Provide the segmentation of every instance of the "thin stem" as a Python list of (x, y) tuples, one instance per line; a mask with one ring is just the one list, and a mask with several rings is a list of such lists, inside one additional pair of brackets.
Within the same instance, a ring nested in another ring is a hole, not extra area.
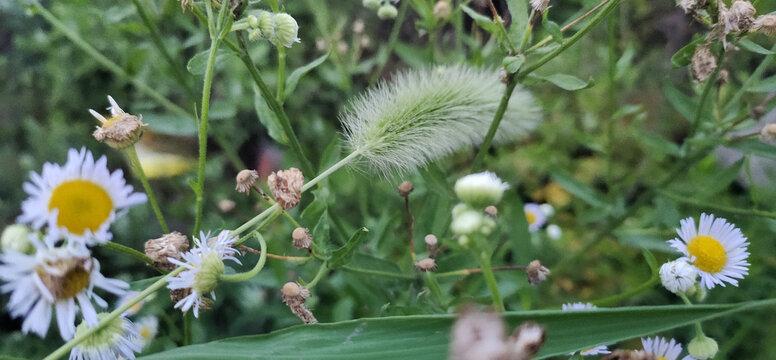
[(499, 30), (501, 34), (505, 40), (509, 48), (511, 54), (515, 54), (517, 51), (514, 45), (509, 37), (502, 20), (495, 7), (492, 0), (488, 0), (487, 2), (492, 13), (493, 21), (498, 24)]
[(378, 58), (376, 68), (372, 76), (369, 81), (370, 86), (375, 84), (379, 79), (396, 44), (403, 23), (405, 18), (410, 1), (403, 1), (399, 6), (398, 14), (394, 22), (387, 44), (383, 47), (384, 55)]
[(150, 186), (150, 184), (139, 160), (136, 149), (134, 144), (125, 149), (125, 150), (130, 159), (130, 162), (136, 174), (140, 179), (155, 214), (163, 232), (165, 234), (170, 232), (159, 206), (156, 198)]
[(483, 161), (497, 130), (506, 110), (512, 94), (517, 84), (517, 82), (513, 74), (509, 74), (506, 87), (498, 108), (494, 116), (494, 118), (474, 160), (472, 166), (472, 171), (477, 171)]
[(47, 356), (43, 360), (55, 360), (64, 356), (75, 346), (81, 343), (95, 333), (103, 329), (109, 323), (120, 316), (128, 309), (164, 286), (167, 278), (176, 276), (186, 268), (184, 267), (179, 267), (158, 280), (135, 296), (104, 317), (96, 326), (89, 328), (83, 333), (75, 337)]
[(499, 292), (498, 285), (493, 272), (490, 261), (490, 254), (485, 251), (481, 251), (479, 258), (481, 266), (482, 272), (484, 276), (492, 295), (493, 301), (494, 306), (498, 312), (505, 312), (505, 307), (502, 299)]
[(414, 240), (414, 219), (411, 213), (409, 202), (409, 194), (403, 196), (405, 204), (405, 216), (407, 224), (408, 233), (410, 249), (412, 261), (413, 263), (417, 262), (417, 259), (415, 251)]
[(319, 268), (319, 269), (314, 278), (308, 283), (304, 286), (309, 290), (310, 290), (317, 285), (317, 284), (323, 277), (327, 272), (327, 263), (324, 261)]
[(159, 269), (154, 266), (154, 261), (143, 253), (134, 249), (112, 241), (110, 241), (99, 245), (101, 246), (124, 254), (139, 260), (149, 265), (161, 273), (165, 273)]
[(426, 284), (431, 292), (437, 300), (440, 305), (444, 304), (443, 303), (443, 297), (441, 289), (438, 282), (437, 282), (435, 274), (431, 272), (425, 272), (424, 275), (425, 284)]
[(415, 276), (398, 273), (389, 272), (377, 270), (359, 268), (346, 265), (341, 267), (341, 269), (352, 272), (370, 275), (389, 277), (399, 279), (409, 280), (413, 280), (416, 278)]
[(526, 24), (520, 46), (520, 53), (524, 53), (529, 43), (533, 27), (532, 20), (535, 14), (535, 9), (532, 8), (529, 16), (529, 20)]
[(285, 73), (286, 57), (285, 48), (281, 46), (277, 46), (278, 60), (278, 76), (277, 95), (277, 99), (278, 103), (283, 104), (285, 99), (284, 89), (285, 77)]
[(193, 334), (192, 329), (193, 315), (190, 311), (182, 314), (183, 324), (183, 332), (182, 345), (185, 346), (191, 345), (193, 342)]
[(277, 203), (266, 209), (236, 229), (230, 234), (236, 236), (244, 232), (257, 224), (269, 216), (273, 213), (280, 209), (279, 205)]
[[(566, 31), (594, 13), (599, 9), (608, 3), (611, 0), (604, 0), (593, 8), (581, 16), (577, 18), (561, 28), (561, 33)], [(547, 44), (552, 40), (552, 36), (547, 36), (542, 40), (527, 50), (529, 52), (533, 51)]]
[(316, 184), (321, 181), (340, 168), (344, 166), (353, 161), (356, 157), (360, 156), (360, 150), (356, 150), (335, 164), (311, 180), (303, 185), (302, 192), (306, 191)]
[(716, 80), (719, 73), (722, 67), (721, 65), (725, 55), (725, 51), (723, 47), (717, 57), (717, 62), (721, 66), (716, 67), (713, 72), (706, 81), (703, 88), (695, 114), (692, 122), (693, 132), (697, 129), (701, 121), (701, 117), (704, 112), (706, 100), (711, 92), (712, 87), (714, 87), (717, 82)]
[(207, 153), (207, 137), (210, 97), (217, 51), (220, 44), (221, 40), (212, 24), (212, 9), (210, 1), (205, 1), (206, 7), (208, 14), (208, 24), (210, 29), (211, 39), (211, 45), (205, 70), (202, 94), (200, 116), (200, 121), (198, 129), (199, 151), (198, 161), (197, 180), (195, 191), (196, 197), (196, 208), (195, 223), (193, 233), (197, 234), (200, 228), (203, 211), (203, 207), (206, 157)]
[(131, 76), (118, 65), (106, 57), (87, 42), (76, 32), (70, 29), (50, 12), (46, 9), (36, 0), (31, 0), (31, 4), (41, 15), (48, 22), (78, 47), (108, 70), (119, 77), (128, 81), (139, 90), (155, 100), (161, 105), (170, 111), (182, 116), (188, 117), (192, 116), (186, 110), (171, 102), (155, 90), (141, 81)]
[(243, 62), (260, 91), (262, 96), (271, 110), (275, 113), (287, 138), (292, 151), (299, 161), (301, 170), (305, 174), (314, 174), (313, 166), (304, 154), (300, 143), (282, 106), (272, 94), (269, 88), (263, 80), (256, 66), (252, 60), (245, 44), (242, 34), (238, 34), (238, 38), (239, 48), (229, 41), (225, 41), (225, 44), (233, 50)]
[[(478, 268), (474, 268), (470, 269), (464, 269), (446, 272), (434, 274), (438, 277), (461, 276), (466, 276), (471, 274), (482, 273), (482, 269)], [(500, 267), (492, 267), (492, 271), (500, 271), (521, 270), (525, 270), (527, 266), (502, 266)]]
[(267, 248), (266, 242), (262, 235), (257, 231), (253, 233), (259, 243), (261, 251), (259, 260), (253, 268), (249, 271), (241, 273), (233, 274), (223, 274), (218, 277), (221, 281), (237, 282), (248, 280), (256, 276), (262, 269), (266, 261), (267, 255), (266, 247)]

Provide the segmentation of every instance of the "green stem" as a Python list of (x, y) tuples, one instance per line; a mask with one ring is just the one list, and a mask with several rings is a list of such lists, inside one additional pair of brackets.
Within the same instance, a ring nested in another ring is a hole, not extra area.
[(190, 96), (194, 97), (194, 91), (190, 85), (187, 75), (182, 70), (182, 66), (175, 61), (167, 49), (167, 47), (162, 40), (158, 29), (152, 20), (145, 8), (140, 2), (140, 0), (131, 0), (134, 6), (143, 23), (149, 32), (152, 41), (158, 50), (166, 60), (174, 75)]
[(424, 275), (425, 284), (426, 284), (431, 292), (437, 300), (440, 305), (444, 305), (442, 292), (438, 282), (437, 281), (434, 273), (430, 272), (425, 272)]
[(278, 103), (282, 105), (285, 99), (284, 89), (285, 77), (285, 73), (286, 57), (285, 48), (281, 46), (277, 47), (278, 57), (278, 74), (277, 95), (277, 99)]
[(153, 266), (154, 264), (153, 260), (143, 253), (134, 249), (112, 241), (110, 241), (99, 245), (101, 246), (124, 254), (139, 260), (153, 267), (157, 270), (161, 272), (162, 271)]
[(304, 286), (309, 290), (310, 290), (317, 285), (317, 284), (323, 277), (327, 272), (327, 263), (324, 261), (319, 268), (319, 269), (314, 278), (308, 283)]
[(233, 274), (223, 274), (218, 277), (221, 281), (237, 282), (248, 280), (256, 276), (262, 269), (266, 261), (267, 255), (267, 247), (266, 242), (262, 235), (257, 231), (254, 234), (254, 235), (260, 244), (261, 254), (260, 252), (260, 257), (254, 268), (249, 271), (241, 273)]
[(379, 276), (388, 277), (399, 279), (409, 280), (413, 280), (416, 278), (415, 276), (398, 273), (395, 273), (377, 270), (359, 268), (346, 265), (341, 267), (341, 269), (348, 271), (362, 274)]
[(481, 268), (484, 276), (492, 295), (493, 301), (494, 306), (498, 312), (505, 312), (505, 307), (502, 299), (499, 292), (498, 285), (493, 272), (490, 261), (490, 255), (486, 251), (482, 251), (479, 257)]
[(704, 112), (706, 100), (711, 92), (712, 87), (714, 87), (717, 82), (716, 80), (719, 73), (722, 67), (722, 62), (724, 58), (725, 52), (724, 47), (723, 47), (717, 57), (717, 64), (720, 64), (715, 69), (704, 85), (695, 114), (692, 124), (693, 132), (695, 132), (700, 124), (702, 115)]
[(192, 324), (193, 320), (193, 313), (187, 312), (182, 314), (183, 324), (183, 331), (182, 346), (187, 346), (192, 344), (193, 342)]
[(238, 56), (245, 65), (270, 109), (275, 113), (287, 138), (292, 151), (299, 161), (301, 170), (305, 174), (314, 174), (313, 166), (304, 154), (300, 143), (282, 106), (272, 94), (269, 88), (263, 80), (256, 66), (250, 56), (241, 33), (238, 37), (239, 48), (229, 41), (225, 41), (225, 44), (231, 48)]
[(508, 77), (507, 84), (503, 95), (492, 122), (475, 158), (472, 165), (472, 170), (477, 171), (483, 161), (497, 130), (506, 110), (512, 94), (517, 84), (517, 82), (514, 75), (510, 74)]
[(165, 286), (167, 278), (176, 276), (186, 268), (184, 267), (179, 267), (158, 280), (135, 296), (113, 311), (100, 321), (96, 326), (89, 328), (83, 333), (75, 337), (47, 356), (43, 360), (55, 360), (64, 356), (75, 346), (81, 343), (97, 332), (103, 329), (109, 323), (120, 316), (131, 307), (161, 288)]
[(399, 6), (398, 14), (395, 20), (387, 43), (385, 47), (383, 47), (384, 55), (378, 58), (376, 68), (369, 81), (370, 86), (375, 84), (379, 79), (395, 46), (403, 23), (405, 18), (410, 1), (402, 1)]
[(209, 1), (205, 1), (206, 6), (208, 13), (208, 21), (211, 37), (211, 45), (205, 70), (200, 113), (200, 120), (198, 130), (199, 149), (197, 179), (195, 191), (196, 197), (196, 209), (195, 222), (193, 234), (198, 234), (201, 226), (201, 222), (203, 211), (203, 207), (206, 157), (207, 151), (207, 134), (210, 99), (216, 56), (221, 40), (212, 24), (212, 9)]
[(279, 205), (277, 203), (266, 209), (233, 231), (231, 234), (236, 236), (246, 231), (260, 222), (269, 216), (274, 212), (277, 212), (277, 210), (281, 210)]
[(125, 150), (129, 157), (136, 174), (140, 179), (155, 214), (163, 232), (166, 234), (170, 232), (159, 206), (156, 198), (150, 186), (150, 184), (139, 160), (136, 149), (134, 144), (125, 149)]
[(124, 79), (132, 84), (139, 90), (155, 100), (161, 105), (170, 111), (181, 116), (190, 117), (191, 115), (182, 108), (171, 102), (155, 90), (141, 81), (131, 76), (118, 65), (103, 55), (86, 41), (76, 32), (69, 28), (35, 0), (31, 0), (31, 4), (41, 15), (48, 22), (78, 47), (86, 53), (105, 68), (119, 77)]
[(653, 288), (656, 284), (660, 283), (659, 275), (654, 274), (651, 278), (645, 282), (639, 285), (620, 294), (615, 295), (603, 298), (596, 300), (590, 302), (593, 304), (599, 306), (605, 306), (611, 304), (617, 303), (621, 301), (629, 298), (635, 295)]
[[(725, 112), (729, 112), (733, 107), (733, 106), (737, 105), (744, 93), (751, 87), (752, 83), (759, 80), (764, 72), (770, 65), (773, 61), (776, 55), (772, 55), (774, 54), (765, 56), (765, 57), (757, 67), (751, 74), (744, 82), (738, 90), (728, 102), (724, 108)], [(776, 52), (776, 43), (770, 50), (772, 52)], [(718, 67), (722, 65), (718, 63)]]

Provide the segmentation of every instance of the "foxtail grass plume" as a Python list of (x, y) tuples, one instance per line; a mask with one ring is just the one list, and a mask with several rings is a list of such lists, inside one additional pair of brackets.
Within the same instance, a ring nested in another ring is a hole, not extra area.
[[(494, 117), (505, 88), (498, 78), (498, 72), (492, 69), (481, 69), (464, 66), (442, 66), (401, 72), (391, 82), (384, 82), (352, 101), (341, 117), (346, 139), (352, 149), (362, 155), (371, 169), (386, 175), (395, 172), (409, 171), (469, 146), (475, 146), (482, 142)], [(536, 127), (540, 120), (540, 110), (531, 94), (518, 87), (513, 93), (507, 109), (494, 139), (494, 143), (502, 143), (523, 137)]]

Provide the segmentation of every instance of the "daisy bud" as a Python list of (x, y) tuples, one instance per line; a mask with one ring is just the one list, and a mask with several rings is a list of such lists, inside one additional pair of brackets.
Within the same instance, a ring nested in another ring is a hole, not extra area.
[(498, 210), (495, 206), (491, 205), (489, 205), (484, 209), (485, 214), (493, 218), (496, 218), (498, 214)]
[(493, 172), (485, 172), (471, 174), (458, 179), (454, 187), (456, 195), (463, 201), (471, 206), (481, 209), (489, 205), (497, 204), (501, 200), (504, 191), (508, 188), (507, 184), (501, 181)]
[(0, 240), (1, 248), (3, 252), (13, 251), (26, 254), (32, 254), (35, 249), (28, 237), (30, 233), (30, 229), (26, 226), (18, 224), (14, 224), (6, 227), (3, 231)]
[(312, 242), (312, 237), (309, 233), (309, 229), (300, 227), (297, 227), (292, 233), (292, 240), (293, 246), (299, 249), (305, 249), (309, 248)]
[(549, 224), (546, 229), (547, 235), (550, 239), (557, 240), (561, 238), (562, 236), (562, 231), (561, 227), (555, 224)]
[(402, 197), (407, 197), (414, 189), (413, 184), (409, 181), (403, 181), (397, 188), (397, 190), (398, 194)]
[(142, 134), (143, 128), (148, 125), (142, 122), (142, 116), (135, 116), (127, 113), (122, 110), (111, 96), (107, 96), (111, 105), (110, 109), (111, 117), (107, 119), (96, 111), (89, 109), (89, 111), (102, 125), (97, 127), (93, 134), (94, 138), (99, 141), (107, 144), (114, 149), (123, 149), (136, 143)]
[[(71, 349), (70, 359), (105, 359), (112, 358), (135, 359), (135, 353), (141, 351), (138, 341), (141, 337), (133, 323), (124, 317), (120, 316), (108, 322), (98, 330), (87, 337), (80, 343)], [(79, 337), (87, 332), (92, 327), (84, 321), (77, 326), (75, 336)], [(100, 313), (95, 316), (101, 322), (110, 315), (106, 313)]]
[(275, 25), (273, 35), (268, 37), (269, 41), (277, 47), (283, 46), (289, 48), (295, 43), (301, 42), (297, 35), (298, 33), (298, 25), (294, 18), (288, 14), (284, 13), (279, 13), (274, 15), (273, 19)]
[(297, 205), (300, 201), (302, 188), (304, 184), (304, 177), (301, 171), (296, 168), (290, 168), (287, 170), (281, 170), (270, 174), (267, 181), (275, 199), (284, 210), (290, 209)]
[(309, 309), (304, 304), (306, 300), (311, 294), (309, 290), (299, 284), (292, 282), (287, 282), (281, 289), (281, 297), (284, 303), (290, 308), (292, 312), (306, 324), (310, 324), (317, 323), (317, 320)]
[(273, 19), (272, 13), (264, 11), (265, 12), (261, 12), (258, 18), (258, 27), (261, 31), (261, 35), (268, 39), (273, 36), (274, 36), (275, 26)]
[(769, 141), (773, 140), (775, 135), (776, 135), (776, 123), (769, 123), (771, 124), (766, 124), (762, 129), (760, 133), (760, 137), (762, 141)]
[(540, 14), (543, 14), (547, 8), (549, 3), (549, 0), (530, 0), (531, 7), (532, 7), (534, 11)]
[(702, 360), (709, 359), (713, 358), (717, 353), (719, 348), (717, 342), (713, 339), (706, 336), (702, 334), (698, 334), (687, 346), (688, 351), (691, 356), (698, 360)]
[(166, 234), (159, 238), (148, 240), (145, 244), (145, 254), (154, 261), (155, 266), (171, 270), (177, 266), (167, 259), (172, 258), (180, 261), (182, 258), (181, 254), (189, 250), (189, 242), (186, 236), (178, 232), (171, 232), (173, 233)]
[(542, 265), (539, 260), (532, 260), (526, 268), (527, 275), (529, 284), (534, 285), (540, 284), (545, 281), (548, 275), (550, 275), (550, 270)]
[(449, 1), (441, 0), (437, 1), (433, 9), (433, 15), (438, 19), (446, 20), (451, 14), (451, 9)]
[(380, 19), (391, 19), (395, 18), (398, 14), (398, 11), (396, 7), (390, 4), (385, 4), (379, 8), (377, 14)]
[(768, 36), (773, 36), (776, 32), (776, 15), (763, 15), (756, 18), (753, 27), (755, 30)]
[(697, 270), (693, 266), (686, 262), (681, 260), (676, 260), (663, 264), (660, 269), (659, 272), (662, 284), (668, 290), (675, 294), (685, 293), (694, 288), (697, 277)]
[(522, 324), (516, 329), (511, 337), (507, 341), (508, 345), (509, 359), (518, 360), (528, 360), (533, 359), (534, 355), (539, 351), (545, 340), (545, 328), (534, 322), (529, 321)]
[(258, 29), (252, 29), (248, 31), (248, 37), (249, 41), (256, 41), (260, 39), (261, 39), (261, 31)]
[(245, 169), (239, 172), (236, 177), (236, 184), (235, 191), (242, 193), (249, 194), (252, 187), (259, 177), (257, 170)]
[(375, 10), (379, 9), (381, 5), (381, 4), (380, 0), (363, 0), (362, 3), (363, 6), (370, 9)]
[(744, 32), (749, 30), (754, 24), (755, 19), (754, 18), (756, 11), (752, 4), (750, 2), (743, 0), (736, 0), (727, 11), (721, 11), (721, 14), (724, 21), (725, 28), (725, 32)]
[(716, 60), (714, 56), (707, 45), (698, 45), (696, 48), (691, 61), (691, 68), (693, 76), (697, 81), (701, 82), (708, 79), (717, 67)]
[(437, 266), (434, 259), (432, 258), (426, 258), (415, 263), (414, 265), (416, 269), (423, 272), (436, 271), (437, 267)]
[(459, 215), (454, 217), (451, 225), (451, 229), (455, 234), (460, 235), (466, 235), (471, 234), (479, 230), (483, 226), (484, 217), (481, 213), (473, 210), (467, 210)]
[(248, 25), (252, 28), (256, 30), (259, 26), (259, 22), (258, 18), (254, 15), (248, 15), (247, 20)]

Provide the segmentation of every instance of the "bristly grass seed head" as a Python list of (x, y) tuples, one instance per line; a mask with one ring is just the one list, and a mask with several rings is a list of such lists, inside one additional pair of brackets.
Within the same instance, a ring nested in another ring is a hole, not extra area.
[[(469, 146), (475, 146), (482, 142), (494, 117), (505, 88), (498, 78), (498, 72), (492, 69), (483, 69), (464, 66), (440, 66), (401, 72), (390, 82), (384, 82), (352, 101), (341, 116), (346, 139), (353, 151), (360, 153), (371, 169), (384, 175), (409, 171)], [(494, 143), (501, 143), (518, 139), (525, 136), (538, 125), (541, 117), (540, 110), (531, 94), (518, 87), (513, 93), (508, 107), (494, 139)]]

